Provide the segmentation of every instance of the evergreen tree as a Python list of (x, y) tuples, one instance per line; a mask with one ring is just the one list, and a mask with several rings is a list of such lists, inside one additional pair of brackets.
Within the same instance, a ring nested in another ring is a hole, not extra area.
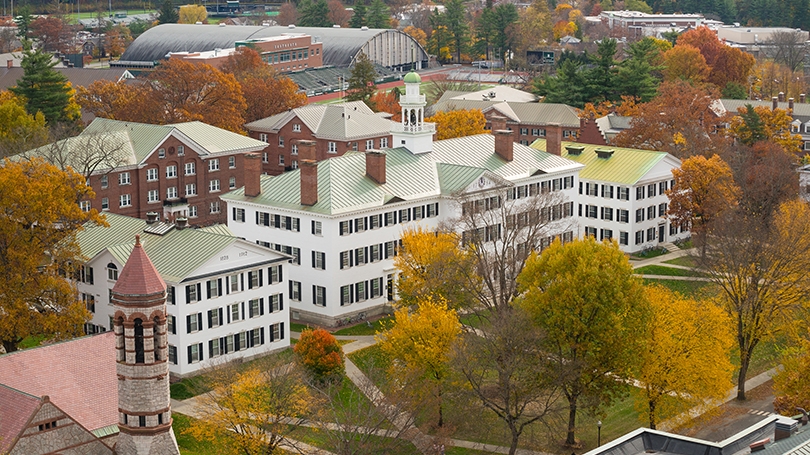
[(369, 104), (369, 99), (376, 90), (375, 79), (377, 78), (377, 74), (372, 62), (369, 59), (365, 53), (361, 52), (358, 57), (352, 69), (346, 98), (350, 101), (363, 101)]
[(598, 46), (596, 55), (591, 57), (591, 61), (594, 66), (587, 72), (586, 77), (587, 91), (588, 97), (591, 102), (598, 102), (618, 98), (614, 88), (615, 84), (615, 67), (616, 62), (614, 56), (617, 50), (617, 41), (613, 39), (603, 39)]
[(744, 131), (744, 134), (738, 134), (739, 141), (749, 146), (769, 138), (765, 131), (765, 127), (759, 114), (756, 112), (751, 104), (746, 104), (745, 111), (739, 114), (743, 121), (743, 125), (739, 128)]
[(373, 0), (368, 9), (366, 19), (367, 23), (366, 25), (370, 28), (390, 28), (391, 20), (390, 10), (382, 0)]
[(466, 18), (466, 8), (464, 4), (464, 0), (448, 0), (445, 4), (445, 11), (443, 21), (451, 37), (455, 50), (457, 63), (461, 61), (461, 54), (465, 49), (468, 42), (469, 29)]
[(660, 54), (660, 50), (652, 39), (646, 38), (630, 45), (627, 49), (628, 58), (619, 64), (615, 80), (615, 87), (619, 95), (630, 95), (638, 98), (643, 102), (647, 102), (655, 96), (659, 81), (653, 73), (661, 70), (661, 66), (652, 66), (654, 62)]
[(32, 15), (30, 9), (27, 5), (22, 7), (18, 8), (18, 15), (13, 20), (17, 27), (17, 37), (23, 40), (29, 38), (30, 32), (30, 26), (34, 19)]
[(476, 35), (477, 39), (474, 45), (475, 51), (479, 54), (485, 54), (485, 59), (490, 60), (490, 53), (492, 46), (493, 35), (495, 34), (493, 14), (494, 16), (493, 1), (491, 0), (487, 0), (485, 8), (482, 11), (475, 28)]
[(313, 2), (310, 0), (302, 0), (299, 4), (300, 19), (299, 20), (300, 26), (309, 27), (330, 27), (334, 24), (329, 19), (329, 9), (326, 0), (320, 0)]
[(498, 51), (502, 59), (506, 51), (514, 49), (512, 37), (508, 30), (510, 30), (512, 25), (518, 21), (518, 12), (516, 6), (511, 3), (502, 3), (493, 9), (492, 20), (492, 27), (493, 31), (492, 44), (493, 49)]
[(354, 28), (360, 28), (367, 25), (367, 9), (364, 3), (361, 1), (355, 4), (352, 16), (349, 23), (349, 27)]
[(23, 97), (26, 101), (26, 110), (34, 116), (38, 111), (42, 113), (49, 124), (60, 121), (75, 120), (69, 117), (68, 107), (71, 102), (71, 89), (65, 76), (53, 69), (57, 62), (53, 60), (51, 55), (38, 50), (29, 49), (24, 51), (21, 65), (25, 73), (17, 82), (17, 86), (9, 89), (15, 95)]
[(179, 19), (179, 13), (174, 7), (171, 0), (164, 0), (159, 10), (159, 16), (158, 21), (160, 24), (173, 23), (178, 23)]
[(585, 102), (591, 101), (588, 97), (585, 91), (586, 87), (586, 80), (581, 65), (574, 60), (570, 59), (564, 62), (555, 76), (547, 76), (544, 78), (539, 78), (534, 81), (532, 91), (536, 95), (545, 97), (544, 102), (566, 104), (580, 108), (584, 107)]

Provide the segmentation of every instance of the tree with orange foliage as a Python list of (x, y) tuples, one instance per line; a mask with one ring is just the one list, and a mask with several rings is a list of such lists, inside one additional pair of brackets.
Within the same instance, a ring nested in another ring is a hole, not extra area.
[(626, 95), (621, 95), (621, 102), (603, 101), (595, 105), (592, 103), (586, 103), (584, 108), (576, 110), (580, 118), (598, 118), (614, 113), (620, 116), (635, 117), (640, 113), (639, 108), (638, 99), (634, 97)]
[(297, 23), (299, 15), (294, 3), (290, 2), (286, 2), (281, 5), (278, 16), (276, 18), (277, 23), (282, 26), (286, 26)]
[(71, 31), (69, 25), (59, 17), (53, 16), (40, 16), (31, 22), (30, 27), (32, 35), (35, 36), (40, 43), (43, 50), (49, 52), (68, 52), (71, 38)]
[(259, 54), (254, 50), (248, 47), (240, 47), (235, 54), (230, 55), (222, 67), (222, 72), (233, 74), (239, 83), (247, 103), (247, 108), (244, 116), (247, 123), (271, 116), (307, 104), (307, 98), (296, 83), (289, 78), (276, 72), (273, 68), (263, 62)]
[(302, 331), (298, 342), (294, 345), (293, 349), (299, 361), (317, 382), (327, 382), (340, 378), (345, 369), (342, 348), (333, 335), (323, 329)]
[(334, 24), (339, 25), (344, 28), (348, 26), (352, 13), (346, 9), (345, 5), (339, 0), (330, 0), (327, 5), (329, 10), (328, 16), (328, 20)]
[(399, 92), (396, 88), (392, 90), (388, 91), (381, 90), (374, 93), (369, 99), (369, 103), (375, 112), (385, 112), (393, 115), (391, 119), (396, 122), (401, 121), (401, 108), (399, 104)]
[(698, 49), (705, 59), (706, 65), (713, 66), (721, 56), (721, 52), (724, 45), (718, 38), (715, 32), (704, 25), (695, 29), (689, 30), (678, 36), (675, 46), (690, 46)]
[(695, 87), (682, 80), (661, 83), (659, 87), (658, 96), (649, 102), (639, 105), (639, 113), (633, 120), (630, 128), (618, 134), (613, 143), (617, 146), (668, 152), (681, 159), (698, 154), (711, 154), (723, 150), (727, 144), (726, 136), (716, 133), (723, 128), (724, 119), (717, 117), (711, 107), (720, 94), (713, 88)]
[(438, 112), (433, 116), (425, 120), (428, 122), (436, 122), (437, 139), (440, 140), (479, 134), (485, 134), (485, 129), (486, 119), (480, 109), (472, 109), (468, 110), (458, 110), (442, 112)]
[(709, 74), (710, 70), (705, 58), (701, 53), (699, 49), (690, 45), (678, 45), (663, 54), (664, 64), (664, 77), (666, 81), (673, 81), (677, 79), (683, 80), (694, 84), (698, 84), (704, 82)]
[(682, 46), (691, 46), (699, 50), (710, 70), (707, 76), (707, 81), (715, 84), (720, 88), (725, 87), (730, 81), (745, 85), (749, 74), (755, 63), (753, 56), (740, 50), (726, 45), (719, 40), (715, 32), (707, 27), (703, 26), (683, 33), (678, 37), (676, 48)]
[(133, 40), (130, 30), (125, 26), (120, 24), (111, 28), (106, 34), (105, 41), (109, 54), (114, 57), (119, 57)]
[(791, 133), (792, 118), (786, 110), (780, 109), (773, 110), (766, 106), (758, 106), (754, 107), (749, 104), (739, 109), (739, 114), (732, 117), (729, 129), (730, 133), (744, 144), (752, 145), (761, 140), (767, 140), (779, 145), (785, 151), (791, 153), (799, 153), (803, 142), (800, 135)]

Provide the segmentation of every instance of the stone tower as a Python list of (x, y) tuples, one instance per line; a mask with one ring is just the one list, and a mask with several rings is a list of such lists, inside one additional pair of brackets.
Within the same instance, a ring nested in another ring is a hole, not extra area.
[(140, 237), (136, 235), (136, 243), (111, 292), (111, 302), (115, 307), (114, 323), (118, 384), (119, 420), (118, 424), (120, 432), (115, 448), (116, 455), (180, 455), (173, 431), (170, 404), (166, 306), (166, 285), (145, 252), (140, 242)]
[(421, 77), (413, 71), (405, 75), (403, 79), (405, 86), (406, 93), (400, 96), (400, 102), (402, 114), (401, 123), (393, 125), (392, 136), (393, 141), (392, 148), (405, 147), (414, 154), (423, 153), (432, 151), (433, 136), (435, 132), (435, 123), (424, 123), (424, 109), (426, 105), (425, 96), (420, 94)]

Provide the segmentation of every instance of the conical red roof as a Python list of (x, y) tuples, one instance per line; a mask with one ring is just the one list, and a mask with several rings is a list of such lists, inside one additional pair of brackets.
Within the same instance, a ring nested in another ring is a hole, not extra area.
[(112, 290), (114, 292), (123, 295), (150, 295), (166, 291), (166, 286), (164, 282), (141, 245), (140, 240), (140, 236), (136, 234), (136, 242), (132, 252), (119, 275), (118, 279)]

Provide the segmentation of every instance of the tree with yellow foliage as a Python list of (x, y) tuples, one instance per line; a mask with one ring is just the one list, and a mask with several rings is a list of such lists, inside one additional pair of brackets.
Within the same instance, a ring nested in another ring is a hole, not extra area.
[(405, 231), (402, 236), (402, 246), (394, 260), (394, 265), (400, 272), (397, 289), (402, 303), (406, 305), (414, 305), (427, 298), (443, 299), (451, 308), (465, 308), (470, 306), (473, 299), (472, 288), (477, 280), (471, 273), (474, 269), (475, 257), (467, 250), (461, 248), (461, 238), (457, 233), (450, 231), (430, 231), (419, 227)]
[(432, 117), (427, 118), (426, 121), (436, 123), (437, 139), (441, 140), (487, 133), (485, 127), (486, 123), (486, 119), (480, 109), (471, 109), (467, 110), (461, 109), (462, 110), (443, 111), (435, 113)]
[(415, 312), (406, 306), (399, 307), (394, 314), (394, 320), (389, 328), (375, 337), (382, 351), (393, 360), (391, 368), (392, 377), (412, 377), (416, 374), (433, 384), (433, 393), (438, 403), (438, 426), (443, 426), (444, 422), (443, 416), (442, 395), (450, 367), (449, 362), (451, 348), (461, 332), (461, 325), (455, 310), (448, 308), (447, 302), (442, 298), (427, 297), (417, 302)]
[(276, 453), (283, 440), (300, 425), (313, 405), (313, 398), (305, 385), (305, 378), (295, 364), (279, 356), (269, 356), (261, 359), (245, 370), (236, 365), (222, 365), (206, 374), (209, 392), (198, 395), (195, 410), (198, 420), (185, 431), (196, 438), (209, 443), (216, 448), (216, 453), (231, 455), (264, 455)]
[(793, 119), (787, 111), (782, 109), (772, 109), (766, 106), (753, 106), (749, 104), (738, 109), (739, 113), (731, 118), (729, 132), (745, 145), (750, 145), (763, 140), (771, 141), (779, 145), (785, 151), (789, 153), (800, 153), (803, 142), (800, 134), (792, 134), (791, 127)]
[(426, 33), (422, 30), (412, 25), (409, 25), (403, 29), (403, 32), (410, 36), (415, 40), (422, 46), (425, 47), (427, 44), (427, 37)]
[(657, 285), (645, 287), (645, 293), (651, 309), (651, 316), (645, 331), (645, 341), (635, 378), (641, 382), (642, 393), (636, 397), (636, 407), (640, 417), (645, 416), (651, 429), (655, 429), (657, 423), (664, 419), (672, 417), (695, 406), (709, 405), (724, 397), (732, 385), (731, 378), (734, 368), (730, 360), (734, 339), (729, 318), (722, 308), (711, 301), (698, 301)]
[(690, 226), (692, 231), (698, 238), (702, 256), (705, 256), (707, 236), (715, 220), (721, 217), (723, 213), (737, 206), (740, 191), (734, 180), (731, 168), (717, 154), (708, 159), (699, 155), (687, 159), (682, 162), (680, 169), (673, 169), (674, 186), (667, 191), (670, 202), (667, 214), (670, 219), (682, 226)]
[(48, 142), (48, 130), (44, 116), (41, 111), (33, 115), (26, 112), (24, 100), (8, 91), (1, 91), (0, 96), (0, 157), (11, 156), (42, 145)]
[(77, 202), (94, 197), (93, 191), (86, 183), (85, 177), (71, 170), (62, 171), (40, 159), (13, 161), (6, 159), (0, 164), (0, 207), (4, 207), (4, 214), (0, 219), (0, 282), (4, 283), (0, 296), (0, 341), (7, 352), (15, 351), (22, 340), (29, 336), (44, 335), (49, 338), (64, 339), (82, 334), (82, 324), (90, 318), (90, 314), (79, 300), (74, 287), (64, 276), (65, 272), (71, 273), (80, 256), (80, 252), (76, 243), (76, 234), (86, 222), (106, 223), (97, 211), (83, 212)]
[(206, 23), (207, 21), (207, 11), (203, 5), (196, 4), (180, 5), (179, 12), (179, 23), (184, 24), (196, 24), (197, 22)]

